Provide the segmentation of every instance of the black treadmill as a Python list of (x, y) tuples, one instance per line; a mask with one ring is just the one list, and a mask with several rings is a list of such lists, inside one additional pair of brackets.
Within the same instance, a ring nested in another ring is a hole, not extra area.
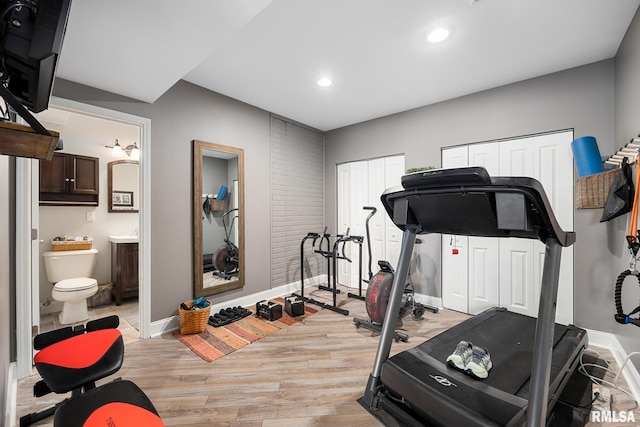
[[(469, 167), (453, 169), (441, 169), (407, 175), (402, 178), (402, 186), (387, 190), (381, 197), (383, 205), (393, 221), (403, 232), (400, 256), (373, 368), (363, 397), (359, 399), (359, 403), (386, 425), (417, 426), (545, 426), (552, 417), (553, 407), (578, 363), (580, 354), (587, 345), (587, 332), (577, 327), (555, 324), (555, 317), (561, 250), (575, 243), (575, 233), (563, 231), (558, 224), (541, 184), (536, 179), (521, 177), (490, 177), (483, 167)], [(395, 328), (404, 285), (416, 234), (439, 233), (491, 237), (513, 237), (539, 239), (546, 245), (538, 315), (537, 319), (498, 308), (489, 309), (415, 347), (389, 358)], [(483, 380), (474, 379), (448, 366), (446, 360), (461, 339), (489, 348), (493, 365), (488, 378)]]

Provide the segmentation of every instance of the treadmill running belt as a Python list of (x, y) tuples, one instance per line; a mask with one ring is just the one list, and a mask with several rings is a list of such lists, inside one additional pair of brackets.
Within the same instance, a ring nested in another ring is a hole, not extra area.
[[(486, 384), (511, 394), (517, 394), (530, 377), (533, 355), (533, 348), (535, 333), (536, 319), (500, 309), (490, 309), (470, 319), (477, 321), (463, 323), (442, 333), (418, 346), (423, 351), (442, 363), (446, 363), (446, 359), (455, 349), (458, 342), (463, 340), (488, 349), (494, 366), (487, 379), (481, 381)], [(562, 338), (567, 328), (556, 323), (553, 347)]]
[[(473, 426), (518, 425), (523, 422), (528, 404), (531, 369), (536, 322), (535, 318), (507, 311), (503, 308), (493, 308), (474, 316), (414, 348), (401, 352), (390, 358), (382, 366), (381, 381), (392, 396), (402, 401), (406, 407), (434, 425), (458, 425)], [(580, 352), (587, 344), (586, 332), (580, 328), (555, 324), (550, 371), (549, 396), (551, 409), (574, 369)], [(457, 344), (461, 339), (489, 349), (493, 366), (487, 379), (478, 380), (446, 365), (446, 358), (454, 351)]]

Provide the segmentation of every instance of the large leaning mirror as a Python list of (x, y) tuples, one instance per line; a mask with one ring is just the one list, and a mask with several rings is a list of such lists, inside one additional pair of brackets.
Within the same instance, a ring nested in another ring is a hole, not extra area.
[(244, 160), (242, 149), (198, 140), (193, 140), (193, 192), (194, 266), (194, 296), (198, 297), (216, 294), (244, 286), (245, 249), (244, 242)]
[(108, 212), (113, 213), (126, 213), (139, 212), (139, 199), (140, 195), (139, 176), (139, 166), (138, 161), (132, 160), (120, 160), (108, 162)]

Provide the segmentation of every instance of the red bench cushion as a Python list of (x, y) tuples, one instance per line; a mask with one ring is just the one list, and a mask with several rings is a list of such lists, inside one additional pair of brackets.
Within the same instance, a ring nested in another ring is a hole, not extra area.
[(36, 354), (34, 358), (35, 365), (43, 380), (51, 390), (57, 393), (64, 393), (92, 383), (114, 373), (121, 367), (124, 356), (124, 344), (120, 331), (116, 329), (103, 329), (79, 335), (60, 341), (45, 348)]

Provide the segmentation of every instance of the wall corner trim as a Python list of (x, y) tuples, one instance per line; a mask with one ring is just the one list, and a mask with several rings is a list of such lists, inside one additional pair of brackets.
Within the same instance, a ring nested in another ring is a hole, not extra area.
[(16, 409), (17, 401), (17, 366), (15, 361), (9, 364), (7, 375), (6, 392), (4, 405), (5, 411), (3, 418), (4, 420), (2, 425), (9, 427), (13, 427), (16, 425), (17, 407)]

